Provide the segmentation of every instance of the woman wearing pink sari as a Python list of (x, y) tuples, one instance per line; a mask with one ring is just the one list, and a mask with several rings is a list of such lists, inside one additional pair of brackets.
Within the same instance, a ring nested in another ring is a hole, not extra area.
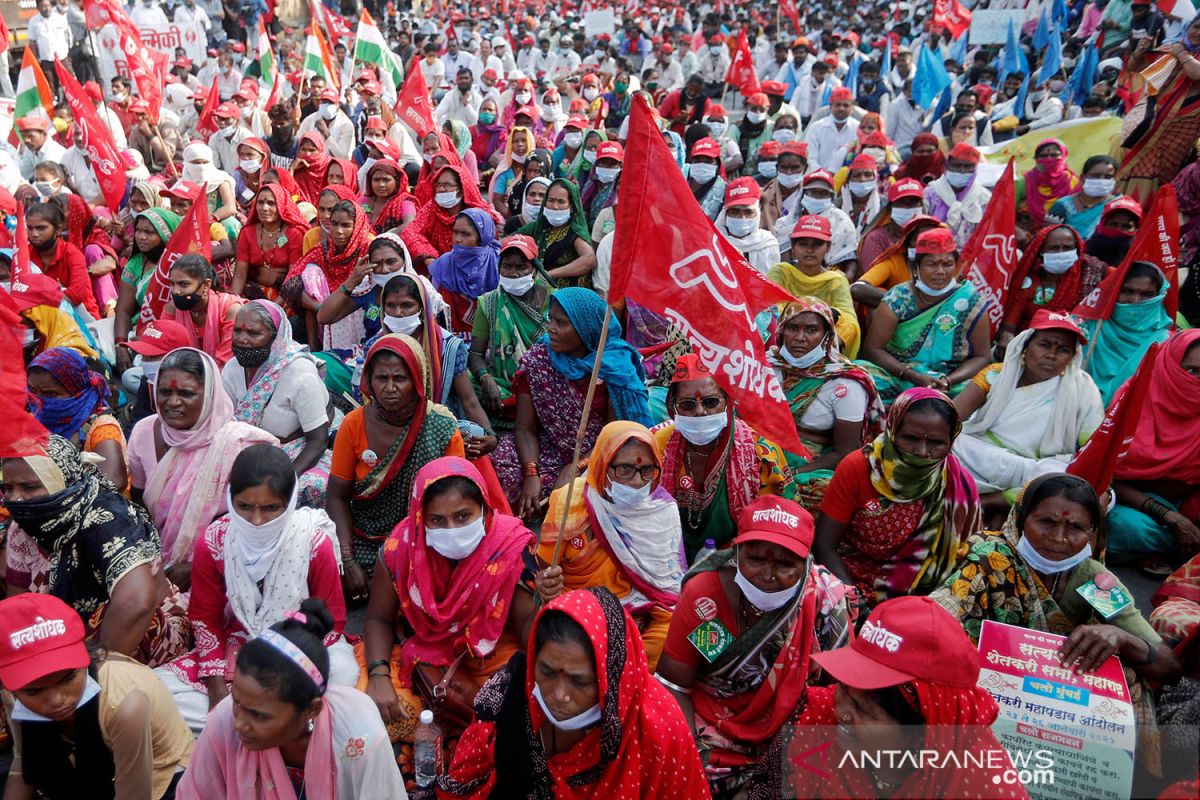
[(190, 588), (193, 543), (214, 519), (227, 512), (226, 490), (230, 468), (238, 453), (250, 444), (265, 443), (279, 445), (275, 436), (233, 418), (234, 403), (222, 386), (219, 367), (211, 356), (195, 348), (178, 348), (163, 358), (155, 385), (157, 414), (138, 421), (131, 433), (127, 447), (133, 500), (142, 503), (149, 511), (161, 537), (163, 557), (169, 578), (185, 592)]

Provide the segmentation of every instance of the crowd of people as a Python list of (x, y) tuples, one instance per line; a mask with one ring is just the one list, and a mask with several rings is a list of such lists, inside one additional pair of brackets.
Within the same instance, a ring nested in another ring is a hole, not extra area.
[[(0, 741), (12, 750), (4, 798), (540, 798), (1027, 797), (1006, 756), (987, 770), (856, 766), (819, 781), (791, 758), (798, 727), (835, 729), (834, 753), (869, 748), (965, 752), (994, 747), (999, 705), (980, 681), (979, 640), (986, 620), (1064, 636), (1062, 664), (1082, 674), (1119, 660), (1137, 719), (1135, 795), (1194, 798), (1200, 695), (1200, 242), (1200, 18), (1151, 0), (1080, 0), (1032, 5), (1004, 44), (974, 44), (960, 18), (988, 3), (775, 4), (642, 3), (599, 32), (574, 4), (368, 5), (356, 34), (350, 7), (314, 6), (316, 29), (291, 28), (273, 3), (137, 0), (132, 24), (197, 23), (209, 34), (207, 58), (169, 60), (157, 116), (136, 79), (101, 76), (76, 0), (40, 0), (27, 44), (49, 77), (68, 65), (122, 155), (126, 187), (119, 205), (109, 201), (87, 127), (54, 79), (54, 100), (17, 118), (0, 160), (0, 391), (6, 418), (0, 441)], [(695, 203), (663, 214), (701, 214), (753, 270), (792, 299), (751, 311), (792, 421), (785, 432), (762, 427), (674, 321), (609, 290), (621, 248), (645, 246), (617, 228), (624, 202), (655, 203), (622, 189), (630, 125), (647, 107), (679, 174)], [(973, 234), (996, 214), (1011, 215), (1017, 253), (1005, 293), (984, 292), (964, 269)], [(1141, 406), (1125, 447), (1100, 480), (1072, 468), (1078, 453), (1136, 395)], [(1169, 193), (1180, 215), (1170, 270), (1132, 246)], [(1100, 608), (1085, 590), (1124, 591), (1113, 564), (1161, 582), (1150, 607)], [(207, 211), (207, 242), (180, 242), (198, 205)], [(412, 127), (412, 71), (434, 125)], [(1005, 177), (1009, 141), (1033, 154), (1029, 168)], [(1080, 309), (1105, 292), (1114, 299), (1099, 317)], [(1011, 177), (1016, 206), (991, 201)], [(373, 18), (388, 55), (362, 33)], [(428, 710), (441, 730), (431, 763)]]

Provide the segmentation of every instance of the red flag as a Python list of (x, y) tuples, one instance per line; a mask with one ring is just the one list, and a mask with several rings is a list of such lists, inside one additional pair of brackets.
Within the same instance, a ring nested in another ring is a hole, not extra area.
[(983, 221), (977, 226), (964, 248), (961, 258), (961, 272), (979, 291), (991, 301), (988, 311), (993, 333), (1003, 321), (1004, 307), (1011, 277), (1018, 264), (1018, 255), (1015, 240), (1015, 184), (1013, 162), (1011, 157), (1004, 174), (994, 188)]
[(949, 30), (956, 40), (962, 33), (970, 27), (971, 21), (971, 12), (957, 0), (935, 0), (932, 24), (935, 28), (939, 26)]
[(785, 17), (792, 22), (793, 28), (797, 35), (801, 35), (803, 30), (799, 21), (797, 6), (795, 0), (779, 0), (779, 6), (780, 10)]
[(16, 281), (30, 270), (31, 254), (24, 212), (23, 208), (16, 216), (17, 221), (14, 246), (15, 252), (11, 264), (11, 280)]
[(760, 85), (754, 65), (753, 57), (748, 42), (746, 31), (743, 29), (738, 38), (733, 58), (724, 81), (735, 88), (745, 97), (760, 91)]
[(109, 128), (96, 114), (95, 106), (88, 101), (87, 96), (75, 77), (56, 59), (55, 69), (77, 125), (81, 128), (88, 160), (109, 208), (120, 208), (126, 189), (126, 168), (122, 154), (116, 146)]
[(762, 339), (755, 324), (755, 317), (762, 308), (794, 300), (789, 294), (760, 275), (716, 229), (700, 209), (655, 124), (652, 109), (640, 95), (633, 100), (617, 216), (608, 302), (613, 305), (625, 297), (669, 319), (690, 341), (702, 360), (746, 422), (790, 451), (802, 456), (809, 453), (799, 440), (789, 406), (774, 370), (767, 365)]
[(394, 109), (397, 116), (421, 138), (438, 128), (435, 122), (431, 97), (422, 72), (418, 65), (414, 63), (408, 74), (400, 91)]
[(138, 328), (139, 334), (149, 322), (160, 318), (171, 295), (169, 275), (171, 267), (181, 256), (195, 254), (211, 259), (212, 245), (210, 234), (210, 218), (207, 203), (194, 203), (192, 207), (168, 241), (145, 293), (139, 316)]
[(26, 374), (21, 337), (26, 328), (13, 300), (7, 292), (0, 290), (0, 415), (5, 425), (5, 435), (0, 438), (0, 458), (15, 458), (44, 452), (48, 442), (48, 432), (25, 407), (27, 392)]
[(1092, 293), (1077, 306), (1073, 313), (1085, 319), (1104, 320), (1110, 317), (1131, 264), (1137, 260), (1154, 264), (1164, 276), (1168, 288), (1163, 307), (1173, 321), (1178, 309), (1178, 272), (1180, 232), (1178, 207), (1172, 183), (1165, 183), (1153, 196), (1125, 257), (1120, 266), (1109, 274)]
[[(217, 79), (214, 78), (212, 86), (199, 115), (196, 128), (197, 132), (203, 134), (205, 139), (217, 132), (218, 128), (214, 115), (217, 107), (220, 103), (220, 97)], [(281, 82), (281, 78), (277, 77), (276, 86)]]
[(1128, 449), (1136, 433), (1141, 412), (1152, 381), (1153, 368), (1160, 343), (1155, 343), (1150, 346), (1133, 376), (1117, 392), (1101, 424), (1071, 461), (1065, 471), (1088, 481), (1099, 495), (1110, 487), (1116, 464)]
[(150, 105), (150, 118), (157, 122), (163, 98), (163, 89), (169, 58), (166, 54), (147, 47), (142, 40), (138, 29), (122, 6), (113, 0), (85, 0), (85, 12), (89, 25), (97, 30), (107, 24), (112, 24), (118, 28), (120, 49), (125, 58), (129, 75), (136, 87), (138, 95)]

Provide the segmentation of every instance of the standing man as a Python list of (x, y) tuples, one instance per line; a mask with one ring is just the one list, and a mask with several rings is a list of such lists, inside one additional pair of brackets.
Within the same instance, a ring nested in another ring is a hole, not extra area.
[(69, 22), (64, 14), (54, 12), (50, 0), (38, 0), (37, 7), (38, 14), (31, 18), (27, 28), (28, 41), (27, 46), (32, 48), (34, 56), (38, 59), (49, 83), (56, 96), (59, 90), (57, 76), (54, 66), (55, 59), (67, 62), (71, 45), (71, 31)]

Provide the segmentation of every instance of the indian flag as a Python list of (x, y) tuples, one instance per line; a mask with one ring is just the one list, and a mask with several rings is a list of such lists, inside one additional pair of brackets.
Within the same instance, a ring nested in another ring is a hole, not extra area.
[(303, 71), (305, 77), (320, 75), (336, 90), (340, 90), (338, 75), (333, 65), (333, 61), (329, 46), (318, 25), (312, 25), (310, 29), (306, 40), (306, 44)]
[(17, 121), (29, 116), (39, 116), (49, 120), (53, 118), (53, 96), (48, 82), (37, 60), (33, 55), (31, 48), (26, 47), (17, 83), (13, 119)]
[(264, 109), (269, 109), (274, 106), (278, 98), (280, 84), (277, 64), (263, 18), (260, 14), (258, 25), (258, 40), (257, 49), (260, 72), (260, 82), (266, 90), (259, 93), (260, 98), (266, 98)]
[(395, 90), (403, 83), (403, 68), (397, 57), (389, 48), (380, 30), (367, 11), (363, 10), (360, 16), (353, 53), (354, 61), (366, 63), (374, 67), (382, 82), (385, 97), (395, 97)]

